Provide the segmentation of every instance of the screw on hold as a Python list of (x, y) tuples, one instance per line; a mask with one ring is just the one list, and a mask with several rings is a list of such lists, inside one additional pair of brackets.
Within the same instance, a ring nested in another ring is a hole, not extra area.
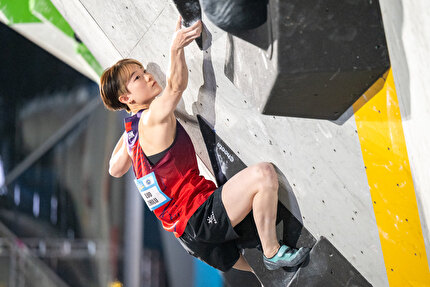
[(407, 223), (408, 221), (407, 217), (406, 219), (405, 219)]
[(374, 204), (376, 204), (376, 201), (374, 201)]
[(334, 235), (335, 234), (331, 233), (331, 236), (334, 237)]
[(361, 250), (361, 254), (364, 254), (363, 250), (362, 252)]

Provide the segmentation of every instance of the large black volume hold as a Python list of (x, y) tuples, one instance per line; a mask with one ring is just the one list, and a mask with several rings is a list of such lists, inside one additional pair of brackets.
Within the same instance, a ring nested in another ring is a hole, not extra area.
[(278, 75), (270, 95), (263, 109), (263, 114), (283, 115), (314, 118), (337, 119), (389, 68), (390, 64), (388, 52), (380, 9), (378, 1), (359, 0), (349, 1), (325, 0), (313, 1), (290, 0), (278, 2), (278, 11), (279, 19), (274, 30), (277, 34), (279, 52), (277, 61), (278, 69)]
[[(346, 1), (330, 0), (270, 0), (267, 22), (246, 37), (230, 37), (228, 42), (229, 52), (226, 64), (225, 74), (259, 111), (269, 115), (336, 120), (350, 108), (352, 104), (386, 72), (390, 64), (383, 24), (378, 0), (350, 0)], [(250, 37), (260, 37), (266, 45), (254, 44)], [(252, 46), (242, 40), (248, 41), (256, 46)]]

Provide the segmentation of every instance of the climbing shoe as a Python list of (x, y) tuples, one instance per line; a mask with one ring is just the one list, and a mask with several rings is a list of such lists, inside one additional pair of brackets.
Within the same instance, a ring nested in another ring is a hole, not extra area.
[(310, 248), (302, 247), (300, 249), (296, 249), (289, 247), (283, 244), (279, 249), (277, 253), (272, 258), (268, 258), (263, 255), (264, 264), (268, 270), (274, 270), (278, 269), (282, 267), (293, 267), (298, 265), (302, 263), (305, 259), (309, 253)]

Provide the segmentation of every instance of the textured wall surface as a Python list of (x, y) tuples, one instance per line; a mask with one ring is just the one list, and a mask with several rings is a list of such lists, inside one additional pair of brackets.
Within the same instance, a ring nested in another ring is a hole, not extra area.
[[(282, 183), (291, 187), (299, 207), (292, 210), (315, 237), (324, 236), (375, 286), (388, 286), (387, 270), (380, 239), (353, 110), (349, 110), (336, 122), (321, 120), (266, 116), (259, 113), (253, 95), (242, 94), (224, 74), (225, 64), (230, 61), (232, 42), (238, 47), (259, 55), (258, 62), (264, 63), (254, 68), (260, 73), (271, 73), (271, 57), (279, 52), (271, 46), (261, 49), (239, 38), (234, 38), (214, 25), (203, 16), (207, 35), (211, 40), (211, 46), (205, 51), (201, 51), (194, 42), (185, 49), (189, 71), (189, 85), (178, 107), (178, 115), (190, 133), (196, 145), (198, 154), (206, 166), (210, 166), (195, 118), (196, 114), (202, 115), (215, 129), (217, 133), (248, 166), (263, 160), (273, 162), (280, 170)], [(429, 15), (430, 7), (426, 0), (421, 0), (405, 5), (404, 1), (380, 0), (395, 81), (399, 98), (405, 135), (424, 239), (429, 251), (429, 232), (426, 224), (430, 219), (430, 210), (423, 208), (430, 203), (430, 193), (425, 192), (430, 184), (429, 168), (430, 164), (430, 136), (424, 132), (430, 120), (430, 84), (428, 80), (430, 63), (427, 53), (430, 47)], [(51, 0), (102, 65), (107, 67), (123, 57), (132, 57), (141, 61), (163, 83), (168, 64), (170, 39), (173, 33), (178, 14), (171, 1), (145, 1)], [(285, 202), (289, 201), (287, 194), (281, 196)], [(251, 74), (247, 81), (253, 82)], [(237, 77), (241, 71), (235, 71)], [(261, 83), (262, 88), (268, 83)]]

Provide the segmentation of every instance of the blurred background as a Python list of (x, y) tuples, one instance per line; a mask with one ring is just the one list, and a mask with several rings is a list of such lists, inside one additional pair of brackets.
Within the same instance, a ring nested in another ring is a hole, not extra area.
[[(106, 111), (100, 103), (97, 84), (27, 40), (5, 25), (0, 24), (1, 51), (0, 120), (0, 182), (2, 186), (0, 192), (0, 286), (27, 286), (35, 280), (45, 280), (33, 286), (83, 286), (107, 286), (108, 282), (122, 281), (124, 258), (124, 220), (125, 204), (124, 179), (114, 179), (108, 175), (107, 165), (111, 150), (121, 131), (120, 122), (115, 115)], [(162, 276), (164, 268), (159, 233), (153, 231), (142, 243), (144, 250), (142, 260), (149, 263), (148, 268), (159, 271), (143, 274), (152, 286), (167, 286), (166, 277)], [(146, 227), (158, 231), (156, 223), (151, 221), (151, 214), (148, 214)]]

